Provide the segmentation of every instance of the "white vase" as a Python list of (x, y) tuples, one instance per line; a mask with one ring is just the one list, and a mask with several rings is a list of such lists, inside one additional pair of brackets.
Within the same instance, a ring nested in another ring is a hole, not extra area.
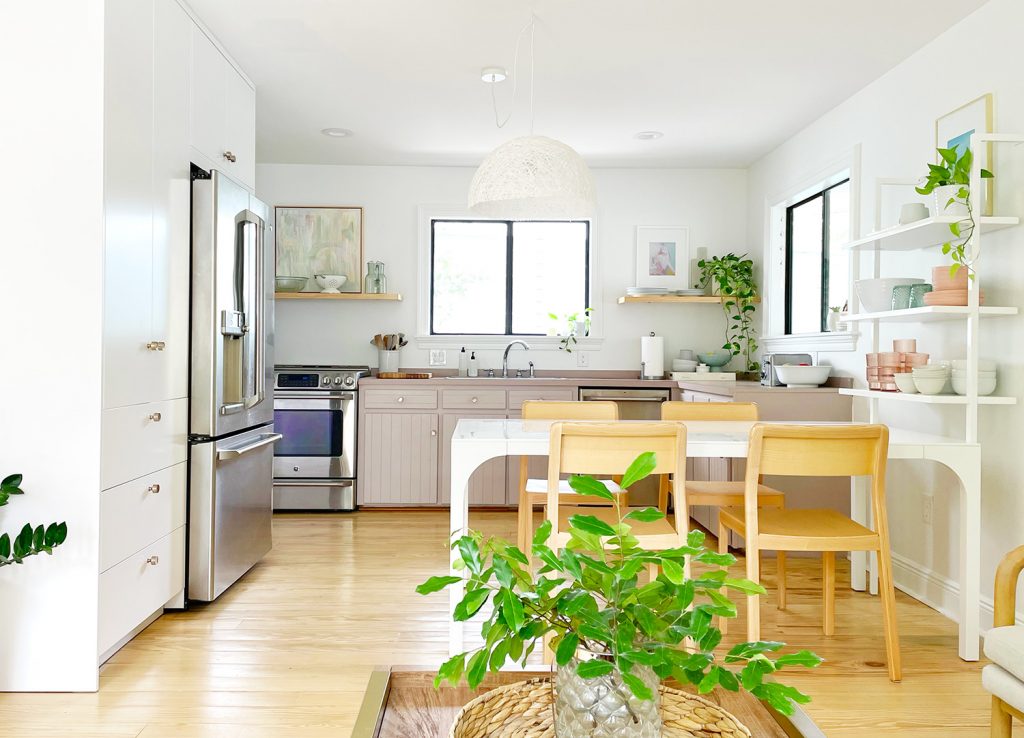
[(829, 332), (839, 332), (839, 313), (834, 311), (829, 311), (827, 318), (827, 328)]
[(962, 201), (958, 200), (952, 203), (948, 203), (951, 198), (955, 198), (960, 189), (967, 186), (954, 184), (937, 187), (932, 191), (935, 199), (935, 209), (934, 211), (936, 215), (951, 215), (960, 216), (967, 215), (967, 207)]

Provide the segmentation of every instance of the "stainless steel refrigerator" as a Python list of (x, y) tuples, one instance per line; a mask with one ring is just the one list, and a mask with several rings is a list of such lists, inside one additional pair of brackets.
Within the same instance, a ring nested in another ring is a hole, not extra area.
[(191, 390), (190, 397), (188, 599), (211, 602), (259, 561), (272, 547), (273, 444), (282, 437), (273, 428), (273, 396), (274, 257), (266, 238), (268, 207), (223, 173), (194, 170), (192, 186)]

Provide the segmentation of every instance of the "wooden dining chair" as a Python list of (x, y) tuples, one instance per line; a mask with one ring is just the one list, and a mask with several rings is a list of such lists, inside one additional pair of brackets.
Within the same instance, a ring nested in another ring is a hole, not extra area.
[[(523, 420), (618, 421), (618, 408), (615, 402), (601, 401), (525, 401), (522, 406)], [(546, 507), (548, 496), (548, 483), (546, 479), (530, 479), (528, 472), (529, 456), (521, 456), (518, 511), (517, 545), (532, 562), (531, 549), (534, 507), (538, 505)], [(561, 480), (559, 487), (563, 502), (571, 504), (584, 503), (605, 506), (607, 501), (594, 497), (582, 498), (573, 491), (566, 480)], [(613, 494), (622, 494), (621, 489), (613, 480), (602, 480)]]
[[(759, 421), (759, 411), (756, 403), (729, 402), (694, 402), (672, 401), (663, 403), (661, 407), (661, 419), (668, 421)], [(687, 500), (690, 506), (700, 505), (717, 507), (744, 506), (745, 481), (708, 481), (688, 480), (686, 484)], [(765, 485), (758, 479), (758, 506), (763, 507), (785, 507), (785, 493)], [(778, 551), (776, 555), (777, 589), (777, 601), (779, 610), (786, 608), (786, 552)], [(666, 513), (671, 485), (669, 475), (663, 475), (660, 480), (658, 509)], [(728, 551), (720, 544), (719, 549)]]
[[(823, 630), (828, 637), (834, 633), (835, 611), (835, 551), (876, 551), (879, 564), (879, 583), (890, 681), (899, 682), (902, 676), (885, 493), (885, 479), (889, 429), (882, 425), (757, 425), (751, 429), (743, 506), (723, 508), (719, 511), (720, 546), (731, 530), (745, 538), (747, 578), (759, 582), (759, 554), (760, 550), (821, 552), (823, 565)], [(803, 509), (759, 508), (757, 493), (758, 480), (762, 474), (789, 476), (870, 476), (874, 531), (831, 509)], [(747, 638), (751, 641), (760, 640), (759, 596), (748, 597)]]

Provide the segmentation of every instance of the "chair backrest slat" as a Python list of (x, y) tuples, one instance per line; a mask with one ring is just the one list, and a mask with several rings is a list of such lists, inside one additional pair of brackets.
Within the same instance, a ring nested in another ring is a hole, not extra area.
[(670, 401), (661, 404), (661, 419), (668, 421), (756, 421), (760, 419), (757, 403), (726, 402), (696, 402)]
[(883, 453), (888, 443), (888, 429), (880, 425), (827, 426), (759, 425), (752, 428), (750, 456), (759, 474), (787, 476), (857, 476), (874, 474), (878, 469), (880, 443)]

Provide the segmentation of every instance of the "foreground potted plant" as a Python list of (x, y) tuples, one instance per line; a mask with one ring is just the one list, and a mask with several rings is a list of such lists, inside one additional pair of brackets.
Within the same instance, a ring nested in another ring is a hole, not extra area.
[[(65, 542), (68, 527), (63, 522), (36, 526), (26, 523), (18, 535), (12, 538), (7, 532), (0, 534), (0, 566), (22, 564), (25, 558), (43, 553), (52, 554), (53, 549)], [(0, 481), (0, 507), (7, 505), (11, 496), (25, 494), (21, 486), (23, 478), (22, 474), (11, 474)]]
[[(482, 625), (483, 646), (450, 658), (439, 668), (434, 687), (446, 680), (456, 685), (463, 677), (472, 689), (478, 687), (488, 670), (497, 671), (509, 660), (525, 665), (531, 653), (550, 635), (557, 665), (555, 681), (555, 728), (558, 738), (582, 736), (661, 736), (658, 683), (667, 678), (695, 685), (701, 694), (720, 686), (730, 691), (746, 690), (784, 714), (793, 713), (793, 702), (805, 703), (810, 699), (798, 690), (765, 677), (789, 666), (816, 667), (822, 660), (808, 650), (777, 656), (784, 643), (767, 641), (739, 644), (723, 654), (715, 652), (723, 637), (712, 618), (736, 616), (736, 608), (723, 591), (732, 589), (745, 595), (765, 593), (763, 587), (746, 579), (730, 578), (726, 567), (735, 562), (734, 556), (706, 551), (701, 531), (690, 531), (685, 546), (659, 552), (641, 549), (631, 533), (630, 521), (655, 521), (665, 516), (655, 508), (631, 510), (614, 526), (585, 513), (571, 516), (569, 547), (557, 552), (547, 545), (552, 525), (546, 520), (535, 533), (531, 552), (543, 565), (534, 575), (523, 552), (506, 542), (471, 531), (453, 544), (461, 554), (456, 568), (468, 569), (465, 595), (454, 611), (455, 621), (467, 621), (490, 604)], [(654, 467), (654, 454), (638, 456), (620, 481), (625, 488), (648, 476)], [(577, 493), (613, 500), (605, 485), (589, 476), (574, 476), (569, 483)], [(416, 589), (421, 595), (436, 592), (462, 579), (457, 575), (431, 577)], [(652, 564), (660, 569), (656, 580), (641, 585), (640, 578)], [(701, 565), (701, 571), (691, 578), (685, 575), (687, 562)]]
[(753, 276), (753, 261), (744, 255), (729, 254), (699, 260), (700, 277), (696, 288), (711, 288), (712, 294), (721, 296), (726, 322), (725, 342), (722, 347), (734, 357), (742, 355), (744, 360), (744, 372), (759, 374), (759, 366), (752, 358), (757, 349), (753, 320), (757, 291), (757, 286)]

